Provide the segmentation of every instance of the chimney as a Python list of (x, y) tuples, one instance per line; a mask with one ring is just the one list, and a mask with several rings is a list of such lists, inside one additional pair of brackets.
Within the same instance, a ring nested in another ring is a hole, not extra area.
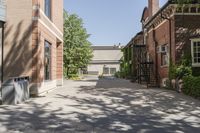
[(148, 5), (149, 17), (152, 17), (159, 9), (159, 0), (148, 0)]

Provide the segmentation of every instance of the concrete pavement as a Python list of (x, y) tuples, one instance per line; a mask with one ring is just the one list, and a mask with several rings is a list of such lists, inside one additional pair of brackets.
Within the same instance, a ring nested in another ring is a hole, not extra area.
[(173, 91), (161, 89), (146, 89), (139, 85), (131, 83), (128, 80), (108, 78), (110, 79), (102, 79), (98, 80), (96, 77), (88, 76), (85, 80), (79, 81), (65, 81), (64, 87), (55, 90), (42, 97), (35, 98), (28, 101), (27, 103), (14, 106), (0, 106), (0, 133), (76, 133), (152, 133), (175, 133), (173, 132), (182, 133), (200, 133), (200, 101), (184, 95), (183, 94), (179, 94)]

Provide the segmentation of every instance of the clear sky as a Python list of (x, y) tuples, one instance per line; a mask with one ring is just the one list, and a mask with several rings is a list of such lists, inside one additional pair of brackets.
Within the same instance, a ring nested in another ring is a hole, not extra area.
[[(141, 30), (141, 25), (140, 21), (142, 13), (144, 8), (147, 4), (148, 0), (64, 0), (64, 7), (70, 14), (74, 13), (76, 14), (83, 19), (84, 25), (88, 32), (88, 34), (91, 34), (89, 41), (94, 45), (112, 45), (121, 43), (121, 44), (125, 45), (130, 41), (133, 36)], [(162, 5), (168, 0), (160, 0), (160, 5)]]

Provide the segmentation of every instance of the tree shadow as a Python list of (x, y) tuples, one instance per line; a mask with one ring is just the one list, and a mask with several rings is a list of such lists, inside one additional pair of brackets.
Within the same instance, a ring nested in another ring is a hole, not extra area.
[[(200, 108), (199, 101), (189, 97), (171, 91), (159, 89), (146, 89), (139, 85), (131, 83), (125, 80), (117, 79), (110, 80), (106, 79), (101, 79), (95, 82), (88, 80), (88, 82), (84, 81), (77, 81), (72, 83), (78, 88), (67, 88), (69, 83), (64, 87), (51, 94), (47, 95), (47, 97), (42, 97), (32, 100), (21, 106), (1, 106), (0, 111), (1, 116), (0, 119), (1, 126), (12, 131), (31, 132), (74, 133), (89, 133), (93, 132), (100, 133), (135, 133), (146, 132), (150, 133), (161, 132), (165, 133), (180, 132), (190, 132), (197, 133), (199, 132), (200, 118)], [(83, 85), (79, 87), (77, 84)]]
[[(95, 128), (103, 129), (107, 132), (112, 132), (116, 133), (129, 132), (131, 133), (136, 132), (172, 132), (176, 131), (189, 132), (199, 132), (200, 121), (200, 106), (199, 101), (194, 99), (172, 91), (159, 89), (146, 89), (141, 86), (137, 84), (131, 84), (124, 80), (118, 79), (111, 80), (105, 79), (98, 80), (96, 85), (92, 86), (81, 86), (77, 94), (73, 96), (58, 94), (56, 98), (66, 99), (70, 99), (76, 102), (76, 105), (71, 105), (80, 110), (93, 110), (93, 113), (89, 114), (90, 115), (78, 112), (74, 112), (79, 120), (83, 123), (87, 123)], [(87, 95), (83, 98), (82, 95)]]
[(40, 72), (42, 68), (43, 60), (37, 55), (40, 55), (41, 50), (41, 46), (39, 46), (39, 42), (40, 42), (39, 38), (34, 38), (33, 35), (37, 33), (37, 26), (35, 26), (36, 21), (29, 24), (27, 24), (27, 22), (23, 20), (22, 20), (18, 22), (15, 22), (14, 26), (12, 23), (8, 22), (5, 25), (4, 39), (4, 43), (3, 56), (4, 56), (3, 61), (3, 82), (5, 82), (9, 79), (15, 77), (29, 77), (30, 81), (30, 88), (32, 88), (33, 83), (38, 83), (38, 82), (43, 80), (41, 76)]

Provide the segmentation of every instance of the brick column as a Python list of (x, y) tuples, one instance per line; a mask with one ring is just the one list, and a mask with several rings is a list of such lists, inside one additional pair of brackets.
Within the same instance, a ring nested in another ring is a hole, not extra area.
[(64, 44), (61, 43), (57, 44), (57, 71), (56, 69), (57, 73), (57, 86), (62, 86), (63, 84), (63, 45)]

